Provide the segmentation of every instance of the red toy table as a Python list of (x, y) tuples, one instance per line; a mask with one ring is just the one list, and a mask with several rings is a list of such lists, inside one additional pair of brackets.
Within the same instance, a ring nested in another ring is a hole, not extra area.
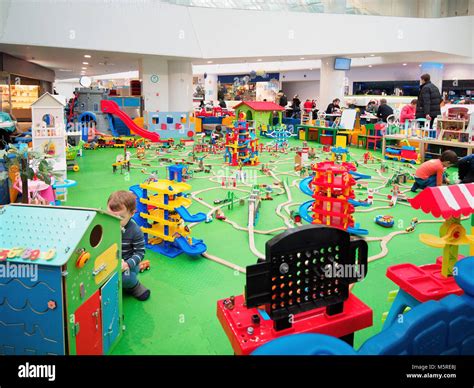
[[(293, 324), (291, 328), (276, 332), (273, 328), (273, 322), (264, 311), (254, 308), (247, 308), (243, 306), (244, 300), (243, 295), (235, 297), (234, 309), (229, 309), (224, 306), (224, 300), (218, 300), (217, 305), (217, 316), (227, 335), (236, 355), (247, 355), (266, 342), (285, 335), (303, 333), (317, 333), (329, 335), (340, 338), (372, 325), (372, 310), (355, 296), (351, 293), (344, 303), (344, 312), (329, 317), (325, 312), (326, 308), (319, 308), (295, 315)], [(253, 323), (251, 318), (257, 314), (260, 323)], [(249, 334), (249, 327), (253, 328), (253, 333)]]
[[(392, 266), (387, 269), (387, 277), (395, 283), (404, 291), (420, 302), (425, 302), (429, 300), (438, 300), (450, 294), (462, 295), (463, 291), (456, 283), (454, 277), (450, 277), (446, 278), (441, 275), (441, 267), (442, 257), (438, 257), (436, 263), (420, 266), (419, 267), (409, 263)], [(465, 256), (460, 255), (459, 260)]]

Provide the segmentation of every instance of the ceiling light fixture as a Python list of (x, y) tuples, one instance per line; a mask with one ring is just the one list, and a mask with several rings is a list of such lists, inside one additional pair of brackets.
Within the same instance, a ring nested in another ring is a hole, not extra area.
[(407, 66), (407, 63), (404, 63), (401, 65), (406, 66)]
[(87, 70), (87, 67), (83, 67), (80, 69), (84, 70)]
[(91, 58), (91, 55), (86, 54), (85, 53), (84, 58)]
[(256, 60), (259, 62), (261, 62), (263, 60), (259, 58), (259, 59)]
[(304, 57), (300, 57), (300, 60), (304, 60), (305, 58)]
[(206, 62), (209, 64), (212, 64), (214, 62), (211, 60)]
[(89, 65), (89, 63), (87, 62), (82, 62), (83, 65)]
[(373, 65), (368, 65), (369, 68), (373, 67), (371, 66)]

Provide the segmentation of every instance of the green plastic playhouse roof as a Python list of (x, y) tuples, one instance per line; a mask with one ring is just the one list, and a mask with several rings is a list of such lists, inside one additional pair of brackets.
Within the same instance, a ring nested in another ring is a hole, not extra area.
[(39, 259), (35, 260), (17, 258), (7, 259), (11, 262), (27, 264), (43, 264), (53, 266), (61, 266), (67, 262), (97, 213), (102, 213), (111, 217), (115, 217), (98, 209), (76, 208), (11, 204), (0, 209), (0, 250), (18, 248), (29, 248), (34, 250), (38, 249), (43, 253), (55, 248), (56, 256), (50, 260)]

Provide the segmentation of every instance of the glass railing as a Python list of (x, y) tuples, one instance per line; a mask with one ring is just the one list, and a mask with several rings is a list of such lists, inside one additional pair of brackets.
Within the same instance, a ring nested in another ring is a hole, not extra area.
[(460, 16), (474, 15), (474, 7), (469, 0), (450, 1), (432, 0), (422, 0), (421, 5), (419, 1), (411, 0), (161, 0), (161, 2), (177, 5), (192, 7), (214, 8), (244, 10), (291, 12), (324, 13), (333, 14), (346, 14), (425, 18), (434, 18)]

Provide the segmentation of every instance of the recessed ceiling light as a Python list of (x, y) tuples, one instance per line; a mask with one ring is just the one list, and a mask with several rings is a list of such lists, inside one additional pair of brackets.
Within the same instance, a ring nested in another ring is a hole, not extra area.
[(376, 55), (374, 54), (370, 54), (371, 57), (374, 57)]
[(86, 54), (85, 53), (84, 58), (91, 58), (91, 55)]
[(259, 59), (256, 60), (259, 62), (261, 62), (263, 60), (259, 58)]
[(373, 65), (368, 65), (369, 68), (373, 67), (371, 66)]
[(90, 63), (86, 62), (82, 62), (83, 65), (88, 65)]
[(304, 60), (305, 58), (304, 57), (300, 57), (300, 60)]
[(212, 64), (214, 62), (212, 61), (207, 61), (208, 64)]
[(401, 65), (406, 66), (407, 66), (407, 63), (404, 63)]
[(66, 72), (72, 72), (72, 70), (68, 69), (60, 69), (57, 71)]
[(422, 64), (419, 64), (419, 67), (422, 67)]
[(87, 70), (87, 67), (82, 67), (82, 70)]
[(314, 69), (312, 68), (308, 69), (311, 71)]

